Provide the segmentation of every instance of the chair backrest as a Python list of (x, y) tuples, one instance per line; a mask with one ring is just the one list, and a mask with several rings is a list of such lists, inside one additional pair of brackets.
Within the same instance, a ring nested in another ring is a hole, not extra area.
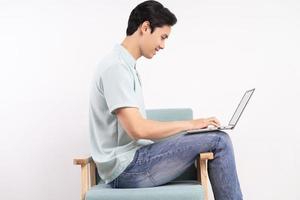
[[(150, 109), (146, 110), (147, 119), (155, 120), (160, 121), (172, 121), (189, 120), (193, 119), (193, 113), (192, 109), (188, 108), (170, 108), (166, 109)], [(175, 181), (186, 180), (197, 180), (197, 171), (195, 165), (191, 165), (186, 171), (177, 178), (176, 177)], [(96, 183), (100, 182), (100, 178), (96, 169)]]
[(174, 121), (185, 120), (189, 120), (193, 119), (193, 113), (192, 109), (188, 108), (171, 108), (167, 109), (150, 109), (146, 110), (147, 119), (162, 121)]

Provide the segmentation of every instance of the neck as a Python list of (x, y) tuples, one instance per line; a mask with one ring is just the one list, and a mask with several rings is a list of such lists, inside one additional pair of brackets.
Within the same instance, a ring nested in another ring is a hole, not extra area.
[(138, 44), (138, 41), (135, 35), (134, 34), (130, 36), (128, 36), (126, 37), (121, 44), (134, 58), (135, 60), (139, 59), (142, 55)]

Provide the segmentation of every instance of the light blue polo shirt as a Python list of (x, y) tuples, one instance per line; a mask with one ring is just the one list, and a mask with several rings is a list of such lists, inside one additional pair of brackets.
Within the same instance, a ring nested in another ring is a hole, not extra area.
[(122, 127), (117, 118), (114, 112), (117, 109), (123, 107), (134, 107), (138, 108), (142, 116), (146, 118), (145, 108), (140, 80), (135, 67), (136, 61), (128, 51), (121, 45), (116, 45), (112, 52), (99, 62), (91, 85), (90, 98), (89, 119), (91, 147), (91, 155), (96, 164), (99, 175), (103, 181), (102, 182), (108, 183), (112, 181), (121, 174), (133, 159), (135, 153), (141, 146), (153, 143), (151, 140), (133, 140)]

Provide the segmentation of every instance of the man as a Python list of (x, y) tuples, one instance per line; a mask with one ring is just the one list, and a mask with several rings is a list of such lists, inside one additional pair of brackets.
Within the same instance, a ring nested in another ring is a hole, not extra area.
[[(185, 121), (160, 122), (146, 119), (145, 109), (140, 81), (136, 68), (136, 60), (143, 56), (150, 59), (160, 50), (164, 49), (166, 39), (170, 36), (171, 28), (177, 21), (175, 15), (157, 1), (147, 1), (140, 4), (131, 12), (128, 23), (127, 35), (121, 45), (117, 45), (112, 52), (99, 63), (92, 85), (90, 97), (90, 124), (92, 156), (97, 166), (98, 172), (103, 181), (115, 188), (148, 187), (164, 184), (174, 179), (186, 170), (195, 160), (199, 153), (212, 151), (216, 158), (208, 163), (209, 175), (216, 200), (229, 200), (242, 199), (239, 183), (236, 171), (232, 145), (229, 137), (226, 133), (219, 131), (207, 133), (186, 135), (179, 134), (174, 137), (168, 137), (187, 130), (203, 128), (210, 126), (219, 126), (219, 122), (215, 117)], [(168, 138), (155, 143), (151, 140)]]

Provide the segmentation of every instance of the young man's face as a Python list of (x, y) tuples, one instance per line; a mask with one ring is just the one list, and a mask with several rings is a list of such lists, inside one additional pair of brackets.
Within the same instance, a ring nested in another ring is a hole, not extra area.
[(165, 46), (165, 41), (168, 37), (171, 31), (171, 26), (166, 25), (161, 27), (156, 27), (153, 33), (152, 34), (149, 25), (148, 28), (146, 27), (141, 26), (142, 30), (142, 35), (140, 43), (140, 49), (143, 56), (150, 59), (161, 49), (163, 49)]

